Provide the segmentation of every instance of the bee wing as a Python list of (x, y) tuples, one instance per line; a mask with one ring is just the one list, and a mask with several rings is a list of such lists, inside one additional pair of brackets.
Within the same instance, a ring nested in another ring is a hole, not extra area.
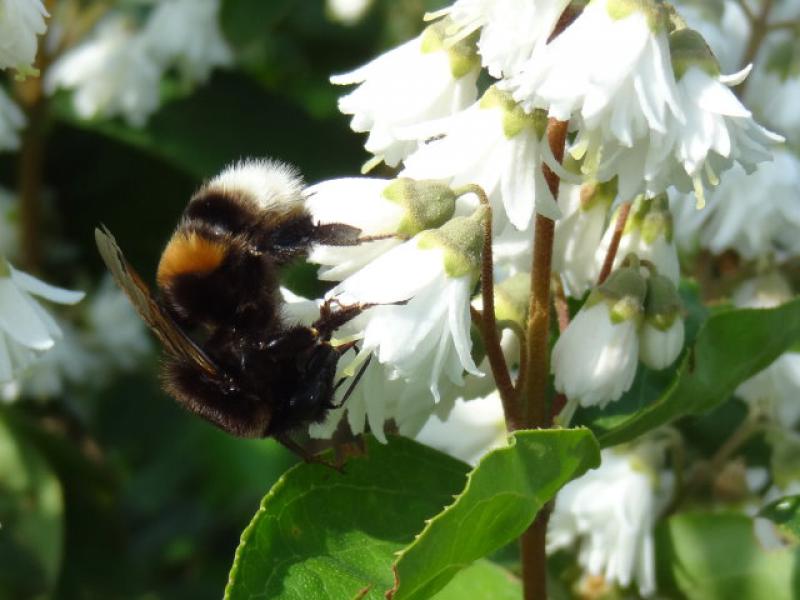
[(217, 374), (218, 368), (205, 352), (193, 342), (165, 311), (155, 299), (147, 286), (125, 258), (111, 233), (104, 227), (95, 229), (95, 237), (100, 254), (120, 288), (124, 291), (139, 314), (161, 341), (166, 351), (173, 356), (190, 362), (200, 367), (210, 375)]

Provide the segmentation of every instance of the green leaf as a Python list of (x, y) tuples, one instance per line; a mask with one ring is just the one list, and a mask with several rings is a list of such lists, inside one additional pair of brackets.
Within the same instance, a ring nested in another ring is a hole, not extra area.
[[(588, 430), (516, 432), (509, 447), (488, 454), (466, 481), (468, 466), (408, 439), (392, 438), (387, 446), (368, 438), (366, 454), (348, 461), (343, 475), (321, 465), (303, 464), (289, 470), (264, 499), (260, 509), (242, 536), (226, 591), (226, 598), (236, 600), (257, 597), (302, 599), (309, 598), (381, 598), (397, 583), (395, 598), (431, 598), (445, 587), (460, 570), (519, 536), (530, 524), (540, 507), (567, 481), (599, 463), (598, 445)], [(507, 573), (483, 565), (452, 584), (457, 591), (467, 586), (491, 588), (491, 583), (507, 579)], [(514, 580), (496, 589), (511, 593)]]
[(626, 442), (662, 425), (689, 414), (703, 414), (727, 400), (741, 383), (766, 367), (800, 339), (800, 299), (773, 309), (730, 309), (711, 316), (700, 329), (694, 344), (684, 356), (675, 374), (666, 381), (664, 375), (653, 371), (642, 370), (630, 391), (619, 402), (611, 404), (606, 410), (587, 412), (580, 422), (586, 423), (595, 431), (602, 447), (607, 447)]
[(774, 522), (782, 532), (795, 542), (800, 542), (800, 495), (795, 495), (782, 498), (771, 503), (760, 510), (759, 516), (766, 518)]
[(441, 589), (459, 570), (520, 536), (527, 528), (543, 505), (555, 496), (558, 490), (570, 480), (599, 465), (600, 459), (597, 442), (587, 429), (518, 431), (511, 436), (510, 445), (487, 454), (470, 475), (466, 487), (453, 504), (429, 522), (417, 539), (401, 553), (395, 566), (396, 584), (392, 591), (392, 599), (427, 599)]
[(341, 473), (319, 464), (301, 464), (289, 470), (263, 499), (260, 509), (242, 535), (225, 595), (227, 599), (236, 600), (257, 597), (276, 599), (352, 598), (365, 589), (367, 598), (380, 598), (393, 584), (391, 565), (396, 552), (406, 546), (423, 527), (425, 521), (441, 511), (464, 486), (468, 466), (443, 454), (407, 439), (393, 437), (386, 446), (369, 437), (365, 455), (350, 459)]
[(449, 582), (445, 588), (433, 596), (433, 600), (462, 600), (466, 598), (473, 600), (519, 600), (522, 596), (522, 588), (521, 581), (507, 570), (487, 560), (479, 560), (461, 571)]
[(0, 537), (0, 598), (25, 598), (49, 593), (55, 586), (61, 566), (63, 538), (63, 499), (59, 482), (36, 448), (11, 427), (2, 414), (0, 414)]
[(671, 518), (658, 529), (657, 536), (657, 556), (660, 594), (666, 597), (684, 596), (690, 600), (764, 600), (789, 600), (797, 597), (800, 592), (800, 574), (796, 567), (800, 562), (800, 550), (788, 549), (765, 551), (758, 543), (753, 532), (753, 521), (744, 515), (736, 514), (686, 513)]

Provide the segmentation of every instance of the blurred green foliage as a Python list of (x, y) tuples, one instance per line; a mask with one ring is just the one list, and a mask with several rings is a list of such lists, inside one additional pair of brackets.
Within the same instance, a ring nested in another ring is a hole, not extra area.
[[(296, 459), (270, 440), (235, 440), (181, 410), (159, 389), (155, 360), (142, 372), (125, 376), (99, 394), (72, 393), (40, 403), (22, 402), (1, 409), (0, 425), (0, 598), (220, 598), (239, 538), (266, 491)], [(43, 182), (45, 191), (41, 234), (45, 253), (40, 274), (53, 283), (91, 289), (105, 272), (94, 246), (93, 227), (105, 222), (145, 280), (151, 280), (160, 251), (193, 189), (228, 163), (247, 156), (269, 156), (296, 164), (309, 182), (338, 175), (355, 175), (366, 158), (361, 137), (350, 132), (347, 118), (336, 111), (336, 98), (345, 92), (328, 84), (328, 76), (359, 65), (420, 30), (422, 13), (442, 3), (377, 1), (359, 24), (345, 27), (328, 20), (321, 0), (223, 0), (222, 24), (240, 62), (234, 68), (215, 72), (208, 83), (190, 91), (174, 80), (163, 83), (164, 104), (143, 129), (134, 129), (119, 121), (83, 121), (73, 114), (68, 93), (58, 93), (48, 105)], [(312, 269), (301, 265), (287, 273), (287, 283), (302, 294), (317, 290)], [(0, 185), (13, 189), (18, 186), (18, 154), (1, 154)]]

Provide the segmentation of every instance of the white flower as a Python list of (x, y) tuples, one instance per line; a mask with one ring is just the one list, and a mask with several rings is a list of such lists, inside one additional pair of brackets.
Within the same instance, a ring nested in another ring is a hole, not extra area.
[(511, 75), (518, 71), (520, 66), (533, 55), (535, 50), (547, 41), (562, 13), (570, 0), (458, 0), (451, 6), (435, 13), (435, 16), (448, 15), (454, 24), (447, 33), (457, 38), (464, 38), (479, 30), (478, 50), (482, 59), (482, 63), (493, 77), (498, 78)]
[(164, 67), (175, 63), (190, 81), (205, 81), (214, 67), (230, 65), (233, 59), (232, 51), (222, 34), (219, 24), (219, 0), (160, 0), (151, 14), (142, 33), (146, 46), (153, 55)]
[(642, 596), (651, 596), (656, 590), (654, 538), (654, 529), (657, 516), (664, 503), (664, 490), (660, 489), (656, 466), (639, 454), (623, 454), (613, 450), (604, 450), (600, 467), (567, 484), (558, 494), (548, 528), (546, 549), (549, 553), (578, 545), (578, 563), (589, 575), (601, 576), (608, 582), (627, 588), (635, 581)]
[(800, 138), (800, 115), (796, 109), (800, 102), (800, 76), (777, 73), (766, 68), (756, 69), (749, 84), (745, 95), (749, 105), (763, 118), (764, 122), (789, 137), (791, 141), (796, 143)]
[(93, 346), (98, 352), (103, 361), (114, 367), (126, 370), (134, 368), (153, 348), (143, 321), (136, 313), (130, 302), (110, 277), (106, 276), (86, 309), (87, 321), (91, 328)]
[(628, 319), (618, 323), (613, 322), (607, 305), (602, 301), (588, 308), (581, 309), (557, 342), (552, 354), (552, 371), (555, 375), (555, 388), (571, 399), (577, 399), (582, 406), (598, 405), (602, 407), (609, 402), (617, 400), (631, 387), (636, 372), (639, 343), (636, 320)]
[(565, 291), (569, 296), (580, 298), (594, 284), (599, 274), (598, 264), (595, 258), (602, 239), (607, 216), (613, 197), (601, 184), (587, 184), (583, 186), (562, 184), (560, 195), (561, 206), (565, 216), (556, 223), (553, 253), (553, 268), (561, 277), (564, 283)]
[(592, 0), (577, 19), (563, 32), (533, 57), (509, 83), (515, 97), (528, 111), (537, 108), (547, 109), (550, 116), (563, 120), (579, 117), (581, 129), (595, 132), (603, 138), (628, 146), (651, 131), (667, 131), (669, 115), (681, 116), (671, 64), (667, 35), (667, 16), (662, 6), (649, 0), (633, 3), (620, 0)]
[(41, 0), (0, 0), (0, 69), (11, 68), (16, 70), (22, 75), (37, 73), (33, 66), (38, 44), (37, 36), (42, 34), (46, 31), (45, 17), (49, 16)]
[(306, 189), (306, 204), (315, 222), (321, 224), (342, 223), (361, 229), (360, 237), (382, 237), (387, 238), (363, 242), (357, 246), (336, 246), (318, 245), (313, 248), (308, 260), (323, 266), (319, 275), (322, 280), (341, 280), (358, 270), (385, 252), (401, 243), (403, 236), (410, 236), (424, 230), (442, 225), (453, 215), (455, 206), (455, 195), (448, 187), (440, 183), (405, 179), (388, 180), (367, 178), (341, 178), (322, 182)]
[(401, 175), (417, 179), (440, 179), (449, 181), (454, 188), (471, 183), (480, 185), (491, 199), (493, 206), (505, 208), (503, 213), (496, 209), (494, 215), (499, 227), (502, 222), (500, 218), (504, 213), (517, 229), (527, 229), (535, 210), (551, 219), (560, 218), (560, 212), (546, 184), (540, 165), (542, 159), (546, 121), (541, 114), (527, 115), (503, 92), (491, 87), (481, 100), (466, 110), (447, 119), (406, 130), (423, 138), (436, 134), (444, 136), (422, 146), (404, 162), (406, 166)]
[(464, 371), (481, 376), (471, 356), (470, 321), (470, 298), (479, 266), (481, 227), (473, 218), (455, 218), (438, 230), (429, 230), (386, 253), (344, 281), (331, 291), (330, 295), (345, 305), (357, 302), (378, 304), (362, 315), (365, 322), (360, 357), (372, 353), (381, 364), (389, 365), (396, 377), (414, 380), (427, 386), (435, 401), (440, 399), (440, 383), (444, 378), (456, 385), (462, 385)]
[(71, 291), (49, 285), (21, 271), (15, 269), (0, 256), (0, 382), (11, 381), (19, 371), (30, 365), (38, 355), (52, 348), (62, 335), (61, 329), (51, 316), (45, 311), (33, 297), (34, 295), (59, 304), (74, 304), (83, 298), (84, 293)]
[(578, 404), (585, 407), (596, 405), (603, 407), (610, 402), (618, 400), (632, 385), (637, 369), (639, 349), (638, 329), (643, 315), (646, 285), (637, 265), (620, 269), (612, 273), (603, 285), (595, 289), (555, 344), (552, 354), (551, 369), (555, 376), (555, 389), (567, 396), (569, 403), (562, 413), (567, 423)]
[(162, 70), (149, 53), (144, 39), (132, 29), (126, 19), (119, 17), (103, 22), (91, 37), (66, 53), (52, 65), (46, 76), (45, 87), (49, 94), (60, 88), (72, 89), (74, 109), (83, 118), (110, 118), (118, 115), (124, 117), (132, 126), (142, 126), (148, 118), (159, 106), (159, 86)]
[(495, 392), (485, 397), (469, 400), (458, 399), (447, 417), (441, 418), (435, 414), (430, 417), (415, 439), (420, 442), (437, 449), (474, 466), (485, 454), (493, 449), (506, 446), (507, 434), (502, 404), (498, 394)]
[(52, 398), (62, 395), (67, 384), (92, 384), (98, 373), (103, 357), (90, 351), (85, 345), (78, 331), (70, 323), (59, 321), (61, 336), (55, 343), (54, 347), (37, 358), (19, 377), (20, 395), (36, 399)]
[(754, 121), (751, 112), (744, 107), (729, 87), (739, 83), (749, 74), (749, 68), (729, 76), (710, 73), (700, 66), (692, 64), (678, 80), (679, 103), (686, 118), (682, 121), (674, 120), (666, 133), (657, 132), (653, 136), (643, 175), (648, 183), (648, 193), (655, 194), (663, 192), (670, 183), (684, 191), (694, 189), (699, 205), (703, 204), (705, 187), (716, 185), (718, 176), (738, 163), (750, 174), (759, 163), (771, 160), (770, 145), (783, 142), (782, 137), (767, 130)]
[(380, 56), (369, 63), (349, 73), (332, 77), (331, 81), (338, 85), (360, 84), (357, 89), (340, 99), (339, 108), (343, 113), (352, 115), (351, 128), (357, 132), (370, 132), (364, 148), (375, 155), (375, 162), (382, 160), (389, 166), (395, 166), (417, 147), (417, 141), (399, 138), (398, 130), (402, 127), (448, 116), (464, 108), (475, 100), (477, 93), (476, 80), (480, 69), (477, 57), (466, 42), (447, 48), (443, 45), (441, 24), (437, 23), (428, 27), (420, 36)]
[(7, 150), (16, 150), (19, 146), (20, 142), (19, 133), (26, 124), (26, 119), (22, 111), (0, 86), (0, 151)]
[[(630, 252), (643, 261), (648, 261), (656, 267), (659, 274), (666, 276), (677, 286), (680, 279), (680, 267), (677, 250), (673, 236), (673, 222), (666, 195), (653, 198), (637, 197), (633, 202), (619, 245), (612, 268), (617, 269)], [(615, 231), (619, 212), (617, 210), (610, 220), (595, 255), (595, 263), (598, 271), (604, 263)]]
[(645, 321), (640, 334), (639, 357), (642, 363), (651, 368), (657, 370), (663, 369), (672, 364), (680, 353), (683, 347), (685, 333), (683, 320), (679, 316), (674, 318), (671, 325), (663, 329), (648, 320)]
[(373, 0), (326, 0), (326, 10), (333, 20), (338, 21), (346, 25), (352, 25), (360, 21), (373, 4)]
[(691, 251), (701, 246), (718, 255), (732, 249), (748, 260), (776, 254), (780, 260), (800, 255), (800, 238), (796, 233), (800, 225), (800, 205), (797, 201), (797, 187), (800, 180), (800, 160), (792, 153), (778, 147), (774, 152), (773, 161), (760, 164), (753, 173), (748, 175), (743, 168), (736, 166), (729, 171), (717, 187), (709, 193), (707, 205), (703, 210), (696, 210), (689, 196), (672, 195), (671, 207), (676, 219), (675, 233), (680, 246)]

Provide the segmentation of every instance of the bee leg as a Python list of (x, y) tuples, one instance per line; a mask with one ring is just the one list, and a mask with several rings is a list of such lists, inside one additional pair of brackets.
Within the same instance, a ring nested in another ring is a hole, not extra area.
[[(320, 312), (320, 318), (311, 325), (320, 332), (320, 337), (325, 341), (329, 340), (334, 331), (362, 313), (363, 311), (376, 305), (369, 303), (359, 303), (348, 305), (342, 305), (336, 298), (330, 298), (325, 301), (321, 307)], [(331, 309), (334, 304), (338, 307), (336, 310)]]
[[(341, 400), (337, 403), (332, 403), (330, 408), (339, 408), (343, 406), (350, 396), (364, 374), (372, 359), (372, 355), (369, 356), (360, 368)], [(334, 387), (334, 391), (346, 381), (346, 378), (342, 378)]]
[(316, 455), (312, 454), (305, 448), (292, 439), (288, 434), (275, 435), (273, 438), (290, 451), (298, 456), (307, 464), (319, 464), (332, 469), (344, 475), (343, 464), (338, 461), (334, 462), (328, 461)]
[(312, 234), (313, 241), (319, 244), (333, 246), (349, 246), (358, 245), (360, 242), (361, 229), (348, 225), (340, 223), (331, 223), (329, 224), (320, 224), (316, 225)]

